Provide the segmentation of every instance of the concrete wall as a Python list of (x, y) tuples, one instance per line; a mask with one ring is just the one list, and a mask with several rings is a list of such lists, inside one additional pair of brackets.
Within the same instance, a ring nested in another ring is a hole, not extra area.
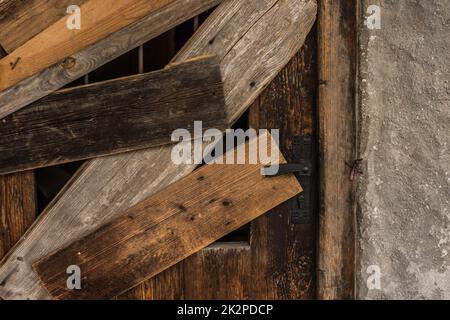
[[(364, 161), (365, 173), (360, 179), (358, 200), (359, 246), (357, 291), (359, 299), (431, 299), (450, 299), (450, 121), (450, 0), (362, 0), (363, 11), (372, 4), (381, 6), (381, 30), (370, 30), (361, 24), (361, 37), (360, 154)], [(374, 288), (374, 277), (370, 278), (373, 289), (367, 287), (367, 268), (372, 265), (371, 273), (376, 272), (378, 266), (381, 273), (380, 289)]]

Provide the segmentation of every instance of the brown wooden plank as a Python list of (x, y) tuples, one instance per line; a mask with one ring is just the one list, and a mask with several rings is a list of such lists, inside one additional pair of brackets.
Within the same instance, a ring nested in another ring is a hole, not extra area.
[(9, 54), (39, 33), (66, 15), (68, 6), (71, 5), (81, 5), (88, 0), (29, 0), (25, 1), (13, 0), (5, 0), (0, 3), (0, 44)]
[[(96, 32), (96, 24), (89, 30), (95, 33), (96, 41), (73, 41), (65, 35), (58, 40), (54, 39), (49, 42), (45, 39), (35, 37), (0, 61), (3, 66), (0, 71), (1, 76), (0, 81), (5, 85), (20, 78), (24, 78), (7, 89), (0, 89), (0, 119), (57, 90), (108, 62), (133, 49), (220, 2), (222, 0), (171, 0), (169, 5), (161, 5), (169, 0), (157, 0), (150, 7), (147, 0), (140, 0), (135, 3), (146, 7), (135, 13), (131, 12), (135, 5), (131, 6), (126, 12), (130, 13), (133, 23), (125, 21), (115, 0), (94, 0), (96, 4), (100, 3), (104, 6), (110, 4), (117, 16), (113, 21), (120, 19), (124, 21), (110, 29), (106, 27), (101, 29), (102, 38)], [(68, 41), (67, 48), (59, 46), (60, 50), (48, 49), (48, 44), (54, 41), (64, 41)], [(42, 38), (46, 35), (51, 38), (56, 38), (51, 29), (62, 23), (59, 21), (38, 35)], [(82, 28), (80, 36), (76, 30), (77, 37), (85, 38), (88, 29)], [(23, 58), (31, 65), (32, 69), (24, 70)], [(21, 52), (31, 45), (33, 50)], [(123, 4), (136, 0), (128, 0), (119, 2)], [(16, 66), (11, 71), (10, 61)], [(45, 67), (50, 61), (54, 61), (54, 63)], [(92, 5), (91, 0), (84, 5)], [(113, 29), (118, 31), (108, 35)], [(112, 9), (106, 9), (106, 13), (111, 12)], [(39, 55), (42, 59), (35, 60)], [(118, 30), (119, 24), (123, 28)], [(94, 21), (99, 19), (93, 16)], [(34, 54), (33, 60), (29, 59)], [(63, 29), (67, 30), (64, 24)], [(136, 20), (138, 16), (142, 18)], [(18, 54), (22, 52), (23, 56)], [(49, 57), (45, 56), (50, 53)]]
[[(213, 164), (204, 166), (192, 174), (126, 211), (123, 215), (82, 239), (77, 241), (66, 248), (37, 262), (34, 266), (43, 283), (53, 297), (60, 299), (99, 299), (111, 298), (120, 294), (198, 251), (267, 211), (301, 192), (301, 188), (297, 180), (292, 174), (278, 177), (265, 177), (261, 175), (262, 164), (235, 164), (217, 165)], [(67, 277), (66, 268), (71, 265), (78, 265), (82, 271), (82, 290), (67, 290)], [(247, 156), (252, 145), (257, 148), (259, 140), (265, 141), (271, 135), (263, 134), (248, 143)], [(273, 140), (271, 153), (280, 153)], [(244, 144), (237, 148), (246, 148)]]
[[(16, 270), (6, 286), (0, 288), (0, 296), (7, 299), (42, 299), (49, 298), (29, 264), (17, 264), (14, 257), (19, 255), (32, 262), (90, 232), (142, 200), (192, 172), (196, 166), (192, 165), (174, 165), (171, 161), (171, 148), (161, 147), (138, 152), (95, 159), (83, 166), (56, 199), (50, 204), (10, 259), (0, 262), (0, 280), (12, 270)], [(309, 0), (277, 0), (276, 5), (270, 0), (232, 0), (220, 5), (199, 29), (187, 46), (192, 48), (192, 57), (197, 56), (203, 52), (197, 47), (202, 43), (204, 52), (220, 56), (222, 72), (228, 69), (235, 71), (227, 73), (228, 77), (223, 74), (227, 114), (241, 115), (252, 103), (255, 99), (301, 47), (315, 20), (316, 14), (316, 2)], [(255, 11), (257, 18), (237, 14), (250, 3), (269, 6), (264, 12)], [(210, 51), (210, 40), (216, 37), (229, 38), (232, 44), (227, 43), (233, 50), (227, 50), (219, 46)], [(245, 24), (245, 32), (236, 36), (230, 26)], [(235, 94), (245, 87), (249, 86), (254, 82), (255, 86), (243, 95)], [(242, 61), (245, 66), (250, 60), (255, 66), (248, 69), (238, 67)], [(211, 26), (219, 24), (223, 27), (214, 33), (210, 33)], [(189, 49), (184, 49), (183, 59), (192, 58), (188, 55)], [(249, 82), (240, 80), (249, 77), (256, 79)], [(237, 120), (232, 116), (231, 121)]]
[(192, 60), (163, 70), (63, 90), (50, 95), (23, 109), (3, 119), (0, 123), (0, 174), (26, 170), (140, 149), (175, 143), (171, 141), (172, 131), (183, 127), (193, 134), (194, 121), (202, 121), (203, 129), (216, 128), (223, 130), (227, 127), (220, 67), (216, 59), (212, 57)]
[(182, 287), (184, 287), (184, 278), (182, 270), (183, 262), (180, 262), (139, 285), (130, 290), (125, 293), (120, 295), (115, 298), (117, 300), (151, 300), (155, 299), (164, 300), (180, 300), (184, 299)]
[(355, 122), (357, 61), (357, 1), (339, 0), (321, 0), (319, 12), (319, 75), (320, 79), (319, 94), (320, 160), (321, 188), (321, 195), (319, 229), (318, 285), (318, 299), (349, 299), (354, 298), (355, 271), (355, 230), (356, 208), (354, 196), (355, 187), (354, 182), (350, 181), (350, 169), (346, 164), (352, 164), (356, 157), (356, 126)]
[[(143, 17), (171, 4), (174, 0), (120, 0), (87, 0), (80, 8), (82, 16), (82, 26), (80, 30), (71, 30), (67, 28), (67, 18), (63, 17), (55, 23), (0, 60), (0, 72), (2, 76), (0, 80), (0, 92), (52, 65), (60, 62), (88, 46), (129, 25)], [(61, 66), (69, 67), (65, 60)]]
[[(29, 171), (10, 175), (0, 176), (0, 257), (3, 258), (22, 236), (24, 233), (33, 222), (36, 216), (35, 184), (33, 171)], [(8, 280), (3, 279), (0, 285)]]

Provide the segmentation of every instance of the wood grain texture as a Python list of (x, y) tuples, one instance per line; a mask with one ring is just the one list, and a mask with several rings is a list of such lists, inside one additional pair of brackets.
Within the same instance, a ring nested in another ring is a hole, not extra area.
[(129, 25), (143, 17), (168, 5), (175, 0), (89, 0), (80, 6), (81, 14), (81, 29), (67, 29), (67, 17), (62, 18), (12, 52), (0, 61), (0, 72), (2, 76), (0, 80), (0, 92), (56, 63), (60, 62), (88, 46)]
[[(218, 23), (204, 23), (196, 34), (180, 52), (176, 57), (176, 61), (182, 61), (200, 54), (216, 54), (221, 60), (222, 70), (227, 108), (227, 112), (230, 124), (235, 122), (300, 48), (315, 21), (316, 11), (316, 2), (307, 0), (267, 0), (263, 1), (228, 1), (224, 3), (220, 10), (214, 11), (209, 19)], [(271, 28), (271, 34), (266, 33)]]
[(57, 21), (66, 15), (67, 9), (69, 5), (81, 5), (88, 0), (5, 0), (0, 3), (0, 44), (9, 54), (13, 51)]
[[(222, 0), (171, 0), (169, 4), (149, 12), (147, 15), (94, 43), (72, 54), (61, 57), (53, 64), (19, 82), (5, 90), (0, 89), (0, 119), (57, 90), (125, 53), (169, 30), (177, 25), (218, 4)], [(18, 56), (11, 54), (4, 58), (5, 67), (8, 74), (16, 69), (7, 71), (10, 67), (9, 62), (16, 63)], [(0, 81), (8, 81), (9, 77), (3, 77), (3, 71), (1, 71), (2, 76)]]
[[(221, 300), (236, 299), (262, 300), (267, 299), (315, 299), (315, 289), (316, 225), (314, 220), (307, 224), (301, 225), (292, 225), (293, 200), (289, 200), (252, 222), (250, 228), (250, 243), (218, 243), (188, 258), (172, 268), (151, 279), (136, 294), (135, 298), (156, 299), (172, 299), (173, 295), (187, 299), (217, 299)], [(317, 88), (316, 34), (314, 29), (308, 37), (302, 49), (277, 76), (249, 109), (249, 125), (255, 128), (280, 128), (280, 147), (288, 162), (294, 162), (292, 142), (296, 134), (316, 134), (316, 123), (315, 119)], [(317, 179), (318, 169), (312, 169), (313, 179)], [(168, 294), (159, 288), (170, 288)]]
[[(171, 148), (163, 147), (94, 160), (84, 165), (65, 188), (46, 210), (28, 233), (27, 237), (15, 251), (11, 258), (3, 261), (0, 270), (0, 281), (12, 268), (18, 270), (0, 290), (0, 296), (6, 299), (49, 298), (48, 293), (40, 286), (36, 275), (31, 269), (31, 263), (84, 235), (89, 233), (142, 200), (190, 173), (196, 168), (192, 165), (174, 165), (170, 160)], [(239, 0), (231, 0), (223, 3), (204, 23), (184, 49), (183, 60), (191, 57), (188, 53), (192, 51), (193, 58), (201, 53), (219, 55), (224, 83), (227, 115), (237, 115), (243, 113), (270, 82), (289, 61), (301, 47), (314, 22), (316, 14), (316, 2), (308, 0), (279, 0), (274, 4), (269, 0), (254, 0), (243, 2)], [(267, 11), (256, 13), (258, 18), (241, 17), (236, 13), (252, 2), (269, 6)], [(237, 37), (231, 28), (222, 28), (215, 34), (210, 34), (211, 27), (220, 23), (231, 26), (245, 24), (246, 33)], [(221, 47), (217, 47), (211, 53), (210, 40), (215, 37), (230, 38), (232, 50), (227, 51)], [(255, 65), (259, 65), (258, 70), (237, 67), (241, 61), (251, 61)], [(249, 77), (254, 78), (255, 85), (250, 92), (240, 87), (250, 85), (240, 79)], [(25, 257), (25, 263), (18, 263), (13, 259), (18, 255)], [(248, 95), (233, 95), (233, 92), (242, 90)], [(201, 42), (204, 46), (203, 52), (194, 46)], [(266, 47), (261, 47), (260, 42), (263, 37)], [(226, 58), (230, 53), (234, 58)], [(232, 74), (226, 70), (236, 70)], [(230, 7), (235, 9), (230, 13)], [(233, 116), (230, 121), (236, 120)]]
[(356, 208), (354, 196), (355, 186), (349, 178), (351, 169), (345, 163), (353, 163), (356, 157), (356, 126), (355, 122), (356, 96), (357, 54), (357, 2), (344, 0), (321, 0), (319, 9), (319, 75), (320, 79), (319, 94), (319, 105), (321, 193), (319, 228), (319, 250), (317, 278), (318, 294), (318, 299), (354, 299), (355, 271), (355, 230)]
[[(301, 192), (301, 188), (297, 180), (292, 174), (270, 178), (261, 175), (262, 164), (249, 164), (217, 165), (213, 164), (204, 166), (188, 176), (126, 211), (117, 219), (103, 226), (95, 232), (75, 242), (64, 249), (37, 262), (34, 266), (43, 283), (53, 297), (59, 299), (108, 299), (120, 294), (182, 260)], [(68, 290), (66, 283), (67, 279), (66, 268), (71, 265), (78, 265), (82, 271), (82, 290)], [(249, 145), (259, 146), (257, 137), (249, 141)], [(269, 135), (265, 134), (258, 137), (265, 142)], [(272, 152), (280, 153), (276, 147)]]
[[(33, 171), (29, 171), (10, 175), (0, 176), (0, 257), (2, 258), (6, 256), (11, 248), (16, 244), (25, 232), (32, 224), (36, 216), (36, 191)], [(3, 284), (0, 281), (0, 286)]]
[(194, 121), (202, 121), (203, 131), (214, 127), (225, 131), (226, 119), (220, 66), (214, 57), (196, 59), (159, 71), (112, 80), (63, 90), (50, 95), (0, 121), (0, 174), (8, 173), (38, 168), (97, 157), (174, 143), (171, 139), (172, 132), (180, 128), (188, 129), (194, 137)]

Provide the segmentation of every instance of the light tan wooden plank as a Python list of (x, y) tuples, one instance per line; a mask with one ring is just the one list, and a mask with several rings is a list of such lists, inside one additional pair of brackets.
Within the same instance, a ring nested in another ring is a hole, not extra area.
[(175, 0), (93, 0), (89, 0), (80, 7), (82, 20), (81, 28), (70, 30), (67, 26), (67, 18), (63, 17), (4, 58), (0, 60), (0, 92), (5, 89), (76, 53), (82, 49), (100, 40), (151, 13), (159, 10)]
[[(261, 170), (264, 164), (252, 164), (248, 164), (207, 165), (122, 213), (118, 218), (98, 230), (34, 264), (36, 270), (45, 286), (55, 299), (110, 299), (159, 273), (254, 219), (301, 192), (301, 187), (293, 174), (269, 178), (261, 175)], [(72, 290), (67, 288), (67, 267), (75, 264), (81, 268), (81, 290)], [(239, 150), (248, 147), (246, 153), (248, 158), (249, 150), (258, 149), (259, 138), (264, 142), (271, 138), (267, 133), (249, 140), (248, 145), (240, 145)], [(285, 162), (273, 140), (271, 154), (279, 154), (279, 159)]]
[[(89, 46), (82, 45), (84, 49), (77, 52), (73, 50), (73, 45), (69, 42), (68, 48), (62, 47), (60, 51), (74, 51), (71, 55), (59, 57), (58, 61), (20, 81), (6, 89), (0, 89), (0, 119), (47, 95), (92, 71), (106, 63), (131, 50), (219, 3), (222, 0), (170, 0), (170, 3), (156, 10), (155, 5), (150, 6), (154, 11), (143, 10), (149, 14), (135, 22), (130, 24), (108, 36), (104, 35), (102, 40), (98, 39), (95, 43), (88, 39)], [(13, 75), (17, 68), (23, 68), (22, 57), (12, 53), (5, 58), (3, 68), (0, 72), (0, 82), (9, 83), (9, 78)], [(29, 62), (40, 66), (57, 56), (56, 51), (50, 50), (52, 58), (45, 57), (46, 52), (39, 50), (39, 55), (43, 55), (43, 60)], [(16, 64), (18, 57), (22, 58), (12, 71), (10, 63)], [(26, 56), (28, 61), (32, 54), (27, 52)], [(76, 48), (81, 49), (80, 43)], [(22, 72), (30, 73), (27, 69)], [(21, 50), (22, 46), (14, 52)], [(34, 44), (36, 38), (32, 38)]]
[(25, 1), (11, 0), (0, 1), (0, 45), (5, 49), (7, 53), (11, 53), (16, 49), (67, 14), (67, 9), (69, 5), (80, 5), (88, 0), (29, 0)]
[[(0, 287), (0, 296), (7, 299), (40, 298), (49, 298), (48, 294), (40, 285), (37, 277), (31, 269), (31, 264), (51, 252), (90, 232), (140, 201), (190, 173), (195, 169), (194, 165), (174, 165), (171, 159), (171, 148), (158, 148), (90, 161), (76, 175), (50, 206), (46, 210), (10, 259), (3, 261), (0, 271), (0, 281), (12, 268), (17, 270), (5, 286)], [(216, 9), (213, 16), (207, 19), (184, 50), (183, 59), (189, 58), (190, 46), (194, 57), (202, 52), (194, 44), (203, 43), (205, 53), (214, 53), (221, 57), (221, 67), (224, 79), (226, 107), (231, 122), (246, 109), (301, 47), (315, 20), (316, 14), (316, 2), (312, 0), (279, 0), (262, 13), (254, 12), (258, 17), (241, 17), (229, 13), (230, 6), (234, 8), (235, 14), (252, 2), (262, 5), (272, 3), (272, 0), (228, 0)], [(219, 47), (211, 52), (208, 38), (233, 38), (231, 48), (228, 52)], [(246, 33), (236, 38), (232, 28), (222, 28), (214, 34), (209, 33), (211, 26), (219, 23), (226, 25), (245, 25)], [(253, 78), (255, 83), (251, 90), (243, 88), (249, 85), (244, 79)], [(24, 262), (19, 264), (13, 259), (18, 255), (25, 257)], [(250, 60), (255, 65), (247, 69), (239, 68), (239, 65), (247, 66)], [(240, 89), (248, 94), (238, 94)]]

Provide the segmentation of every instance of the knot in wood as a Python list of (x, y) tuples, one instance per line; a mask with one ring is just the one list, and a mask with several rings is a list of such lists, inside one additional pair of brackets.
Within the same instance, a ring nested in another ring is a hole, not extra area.
[(76, 63), (76, 59), (72, 57), (68, 57), (64, 59), (63, 59), (60, 64), (62, 68), (66, 69), (70, 69), (74, 67)]

